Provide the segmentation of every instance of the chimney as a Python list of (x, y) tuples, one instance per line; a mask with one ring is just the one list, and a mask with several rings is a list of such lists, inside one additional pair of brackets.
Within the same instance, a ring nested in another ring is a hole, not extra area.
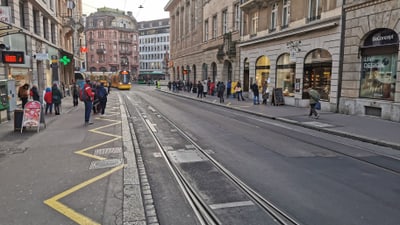
[(127, 12), (128, 16), (132, 17), (133, 16), (132, 11), (129, 11)]

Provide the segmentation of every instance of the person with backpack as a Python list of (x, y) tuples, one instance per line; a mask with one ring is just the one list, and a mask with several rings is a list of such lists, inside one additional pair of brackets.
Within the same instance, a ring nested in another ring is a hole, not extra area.
[(259, 97), (259, 88), (257, 84), (257, 82), (254, 82), (252, 86), (251, 87), (251, 88), (253, 92), (253, 104), (256, 105), (260, 104)]
[(52, 102), (54, 105), (55, 116), (56, 115), (60, 115), (60, 110), (61, 100), (63, 96), (59, 88), (58, 87), (57, 83), (54, 83), (52, 89)]
[(81, 98), (85, 105), (85, 125), (89, 125), (94, 123), (90, 121), (90, 115), (92, 110), (93, 104), (94, 94), (92, 91), (92, 86), (91, 88), (90, 80), (86, 80), (86, 84), (85, 82), (82, 92), (81, 90)]
[(96, 94), (98, 97), (100, 106), (100, 110), (101, 115), (104, 115), (107, 101), (107, 97), (108, 93), (106, 89), (105, 88), (103, 83), (99, 83), (101, 84), (96, 88)]
[(316, 105), (319, 104), (320, 98), (320, 94), (315, 90), (308, 86), (305, 86), (304, 88), (306, 93), (307, 91), (309, 95), (309, 102), (310, 108), (309, 117), (313, 117), (311, 116), (314, 114), (316, 119), (320, 118), (319, 117), (319, 115), (316, 110)]
[(44, 100), (46, 104), (45, 112), (46, 116), (49, 110), (50, 114), (52, 114), (52, 104), (53, 106), (52, 99), (52, 95), (51, 88), (49, 87), (47, 87), (45, 91), (46, 91), (44, 96)]

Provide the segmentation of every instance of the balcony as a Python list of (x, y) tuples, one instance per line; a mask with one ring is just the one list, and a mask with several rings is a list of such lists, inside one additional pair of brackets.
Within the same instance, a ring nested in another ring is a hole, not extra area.
[(96, 53), (99, 54), (106, 54), (106, 49), (100, 48), (101, 49), (96, 49)]
[(126, 38), (120, 38), (119, 41), (119, 43), (127, 43), (132, 44), (133, 40), (129, 38), (125, 39)]
[(119, 50), (119, 54), (122, 55), (132, 55), (132, 51), (130, 50)]
[(267, 7), (268, 2), (264, 0), (250, 0), (243, 2), (240, 6), (240, 8), (244, 11), (248, 11), (252, 9), (259, 8), (263, 8)]

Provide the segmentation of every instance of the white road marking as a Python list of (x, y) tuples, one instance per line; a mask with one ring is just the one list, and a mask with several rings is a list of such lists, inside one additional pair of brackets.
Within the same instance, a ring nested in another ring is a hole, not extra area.
[(251, 206), (255, 204), (251, 201), (241, 201), (239, 202), (232, 202), (226, 203), (214, 204), (210, 205), (210, 208), (213, 209), (231, 208), (236, 207), (247, 206)]

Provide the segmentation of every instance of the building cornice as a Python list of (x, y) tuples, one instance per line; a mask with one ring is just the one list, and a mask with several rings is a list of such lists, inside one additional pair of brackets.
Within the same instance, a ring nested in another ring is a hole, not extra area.
[(345, 11), (348, 12), (356, 10), (367, 7), (372, 6), (378, 4), (382, 4), (382, 3), (390, 1), (391, 0), (369, 0), (371, 1), (362, 2), (350, 3), (345, 5), (344, 8)]

